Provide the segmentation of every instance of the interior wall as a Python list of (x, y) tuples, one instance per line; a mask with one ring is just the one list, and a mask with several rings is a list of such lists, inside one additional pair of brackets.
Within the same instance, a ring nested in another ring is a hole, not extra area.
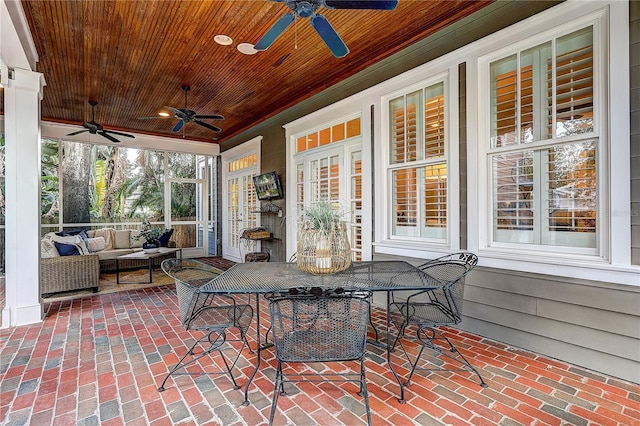
[(286, 178), (286, 145), (284, 128), (275, 126), (267, 129), (262, 133), (261, 160), (261, 173), (275, 171), (279, 175), (283, 188), (285, 198), (278, 200), (272, 202), (281, 208), (282, 215), (275, 214), (271, 212), (261, 214), (261, 225), (267, 228), (273, 235), (273, 240), (269, 240), (263, 241), (261, 250), (269, 253), (272, 261), (284, 261), (286, 254), (286, 218), (283, 213), (286, 211), (285, 200), (287, 195)]

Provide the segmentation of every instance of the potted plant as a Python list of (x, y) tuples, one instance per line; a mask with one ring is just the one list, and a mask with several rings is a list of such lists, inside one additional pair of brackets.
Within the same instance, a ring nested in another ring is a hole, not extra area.
[(341, 271), (349, 267), (351, 260), (351, 252), (345, 224), (342, 218), (343, 214), (340, 209), (335, 207), (335, 204), (328, 201), (319, 201), (301, 210), (299, 221), (299, 230), (296, 261), (301, 269), (314, 274), (329, 274)]
[(152, 227), (149, 221), (146, 219), (142, 222), (142, 226), (139, 235), (132, 237), (138, 241), (142, 237), (145, 241), (143, 244), (143, 250), (147, 253), (151, 253), (158, 252), (161, 245), (159, 239), (162, 234), (162, 232), (159, 227), (155, 226)]

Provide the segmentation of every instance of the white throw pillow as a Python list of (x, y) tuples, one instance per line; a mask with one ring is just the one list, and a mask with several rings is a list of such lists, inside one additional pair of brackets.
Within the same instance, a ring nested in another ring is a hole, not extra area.
[(53, 241), (47, 238), (43, 238), (41, 241), (41, 258), (49, 258), (60, 257), (60, 255), (53, 242)]
[(145, 239), (141, 237), (139, 239), (138, 237), (140, 234), (140, 230), (131, 230), (130, 233), (130, 248), (142, 248), (144, 241), (145, 243)]
[(93, 253), (104, 250), (106, 246), (105, 238), (101, 236), (100, 237), (88, 238), (88, 247), (89, 251)]
[(127, 228), (127, 230), (116, 230), (115, 232), (114, 245), (114, 249), (130, 249), (130, 232)]
[(93, 231), (92, 237), (103, 237), (105, 241), (105, 246), (104, 250), (112, 250), (114, 247), (115, 229), (109, 228), (102, 228)]

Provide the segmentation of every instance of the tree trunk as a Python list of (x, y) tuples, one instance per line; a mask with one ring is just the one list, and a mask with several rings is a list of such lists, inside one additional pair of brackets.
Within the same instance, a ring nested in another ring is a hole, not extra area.
[(91, 182), (91, 153), (92, 145), (81, 143), (69, 143), (65, 142), (63, 145), (62, 169), (64, 194), (63, 195), (63, 217), (65, 223), (85, 223), (90, 222), (90, 209), (91, 207), (89, 187)]
[[(101, 208), (101, 217), (106, 218), (115, 218), (121, 203), (117, 193), (125, 179), (126, 162), (123, 163), (123, 159), (120, 151), (117, 147), (112, 147), (109, 157), (106, 162), (104, 175), (105, 191), (103, 202)], [(119, 212), (120, 217), (124, 217), (124, 205)]]

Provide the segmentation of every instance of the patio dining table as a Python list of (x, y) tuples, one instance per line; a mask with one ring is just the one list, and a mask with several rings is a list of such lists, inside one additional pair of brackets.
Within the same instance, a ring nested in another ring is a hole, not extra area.
[(272, 262), (240, 263), (221, 274), (208, 284), (208, 291), (227, 294), (255, 294), (257, 355), (255, 367), (246, 385), (243, 405), (249, 405), (248, 395), (249, 387), (260, 366), (263, 347), (261, 343), (260, 310), (260, 296), (273, 292), (287, 291), (292, 288), (311, 288), (355, 290), (371, 292), (386, 292), (386, 302), (387, 316), (386, 320), (387, 342), (384, 346), (387, 350), (387, 362), (400, 387), (400, 402), (404, 403), (404, 387), (400, 378), (391, 363), (390, 314), (391, 293), (397, 291), (435, 289), (443, 285), (440, 281), (405, 261), (368, 261), (366, 262), (354, 262), (346, 270), (329, 275), (314, 275), (301, 270), (296, 263)]

